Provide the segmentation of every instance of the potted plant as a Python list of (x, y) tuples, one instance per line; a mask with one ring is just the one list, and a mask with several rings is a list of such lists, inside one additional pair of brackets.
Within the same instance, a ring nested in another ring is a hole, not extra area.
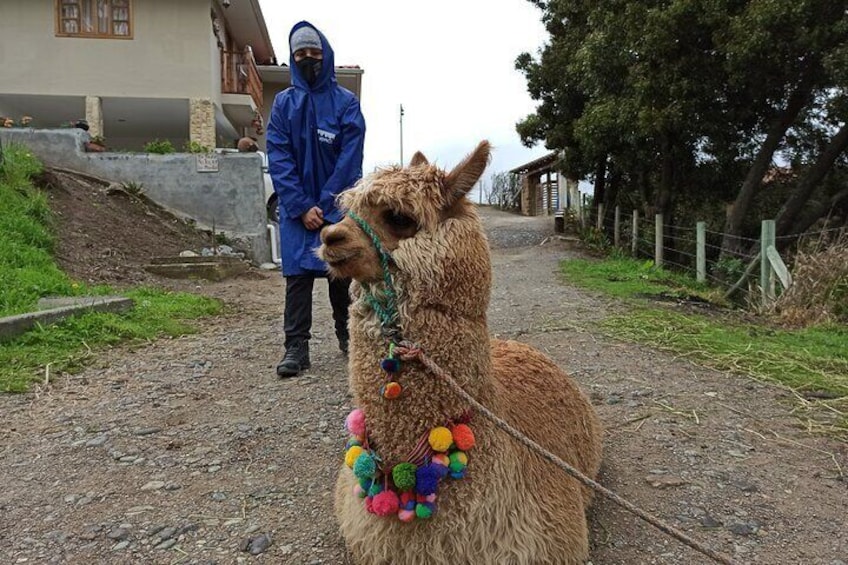
[(94, 135), (96, 136), (91, 136), (90, 140), (85, 143), (85, 150), (88, 152), (103, 152), (106, 150), (106, 146), (105, 139), (99, 135)]
[(18, 122), (10, 117), (4, 116), (0, 116), (0, 127), (9, 128), (23, 127), (27, 127), (33, 120), (31, 116), (23, 115)]

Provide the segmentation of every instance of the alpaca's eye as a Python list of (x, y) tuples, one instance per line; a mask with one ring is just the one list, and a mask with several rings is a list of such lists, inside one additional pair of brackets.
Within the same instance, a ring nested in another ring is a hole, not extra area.
[(407, 230), (416, 226), (415, 220), (407, 215), (389, 210), (384, 213), (384, 220), (390, 227), (399, 230)]

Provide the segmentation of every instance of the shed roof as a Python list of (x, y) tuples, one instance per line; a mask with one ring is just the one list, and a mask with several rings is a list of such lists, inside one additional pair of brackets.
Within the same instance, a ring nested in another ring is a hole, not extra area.
[(549, 170), (555, 170), (554, 167), (558, 159), (559, 153), (558, 151), (553, 151), (541, 157), (512, 169), (508, 172), (515, 174), (524, 174), (545, 172)]

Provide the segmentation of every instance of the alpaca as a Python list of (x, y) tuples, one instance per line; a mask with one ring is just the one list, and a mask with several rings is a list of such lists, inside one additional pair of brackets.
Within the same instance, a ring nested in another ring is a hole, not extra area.
[(601, 461), (601, 426), (587, 397), (549, 358), (521, 342), (491, 340), (486, 323), (492, 277), (488, 243), (473, 204), (465, 196), (486, 169), (491, 150), (486, 140), (449, 173), (439, 169), (417, 152), (408, 167), (379, 170), (342, 195), (341, 206), (349, 213), (342, 222), (323, 229), (318, 255), (327, 262), (332, 276), (353, 277), (350, 325), (350, 385), (357, 408), (346, 421), (352, 434), (337, 481), (334, 504), (340, 530), (356, 564), (581, 564), (589, 557), (586, 512), (592, 492), (496, 428), (489, 420), (470, 411), (468, 405), (444, 383), (414, 362), (399, 362), (393, 357), (389, 338), (398, 339), (394, 332), (416, 343), (478, 401), (589, 477), (596, 477)]

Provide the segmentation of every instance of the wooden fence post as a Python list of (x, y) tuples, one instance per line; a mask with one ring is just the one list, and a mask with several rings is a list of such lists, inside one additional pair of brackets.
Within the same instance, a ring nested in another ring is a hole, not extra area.
[(637, 255), (638, 247), (638, 238), (639, 234), (638, 223), (639, 216), (638, 211), (634, 209), (632, 215), (632, 231), (631, 252), (634, 257)]
[(580, 203), (579, 208), (579, 217), (580, 221), (581, 229), (585, 230), (586, 226), (585, 209), (586, 205), (585, 198), (584, 194), (580, 193), (579, 198)]
[(596, 226), (597, 230), (601, 231), (603, 227), (604, 207), (603, 203), (598, 203), (598, 211), (597, 222)]
[(663, 243), (664, 245), (663, 236), (663, 214), (656, 214), (655, 219), (655, 264), (657, 267), (661, 267), (663, 263)]
[(616, 205), (614, 213), (614, 246), (616, 249), (619, 248), (620, 240), (620, 206)]
[(705, 282), (706, 278), (706, 223), (700, 220), (696, 225), (696, 280), (699, 282)]
[(761, 226), (761, 244), (760, 263), (761, 269), (760, 278), (760, 282), (762, 297), (762, 302), (764, 306), (773, 301), (775, 297), (774, 280), (772, 267), (768, 257), (768, 248), (775, 245), (775, 220), (763, 220)]

